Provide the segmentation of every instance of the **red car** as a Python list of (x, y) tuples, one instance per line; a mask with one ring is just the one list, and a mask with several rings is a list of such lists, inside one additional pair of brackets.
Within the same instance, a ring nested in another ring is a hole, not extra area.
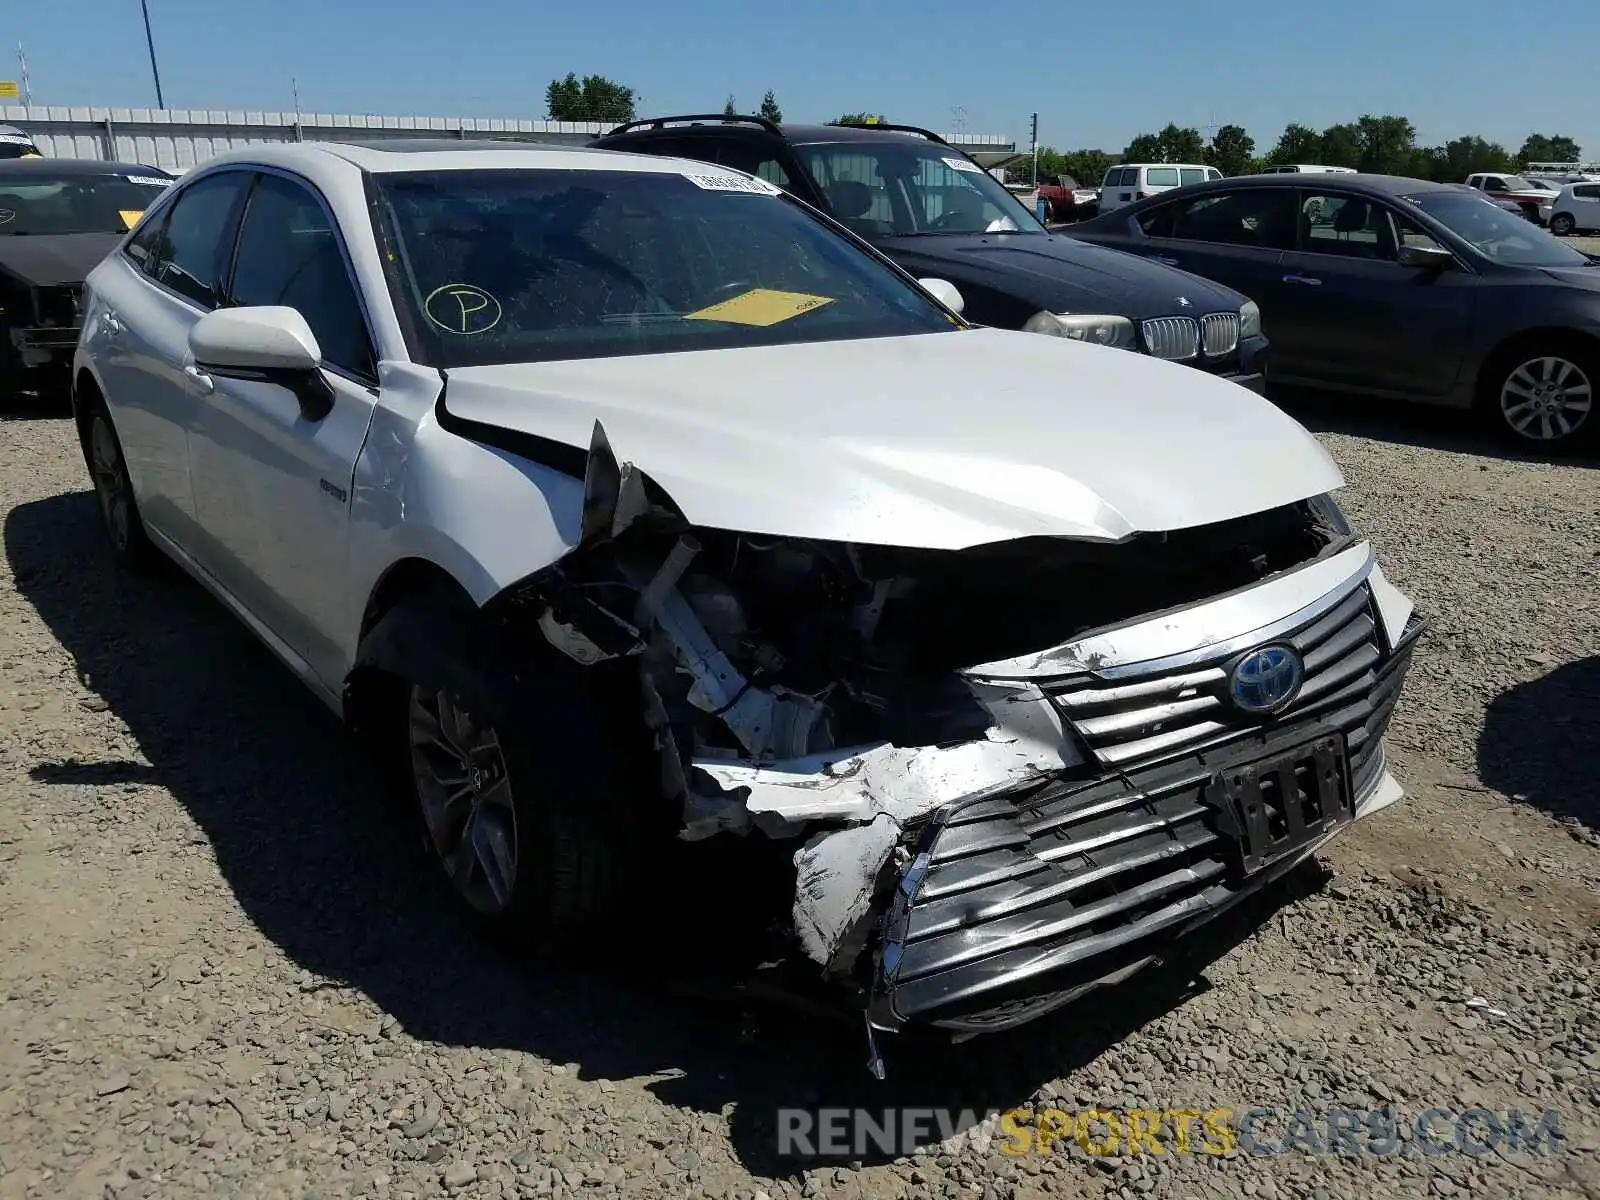
[(1041, 176), (1038, 187), (1038, 194), (1047, 204), (1046, 219), (1053, 222), (1067, 222), (1084, 220), (1097, 214), (1099, 205), (1099, 189), (1081, 186), (1071, 175)]
[(1541, 225), (1547, 222), (1551, 207), (1558, 194), (1558, 190), (1515, 174), (1474, 173), (1467, 178), (1466, 185), (1482, 192), (1493, 200), (1514, 203), (1527, 219)]

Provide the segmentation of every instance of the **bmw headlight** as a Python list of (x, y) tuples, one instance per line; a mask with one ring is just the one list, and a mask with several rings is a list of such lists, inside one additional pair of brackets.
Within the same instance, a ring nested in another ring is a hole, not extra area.
[(1253, 301), (1246, 301), (1241, 307), (1239, 316), (1240, 320), (1239, 336), (1241, 340), (1247, 338), (1260, 336), (1262, 332), (1261, 317), (1259, 306)]
[(1112, 348), (1137, 349), (1137, 339), (1133, 323), (1126, 317), (1104, 314), (1056, 314), (1040, 310), (1023, 325), (1023, 331), (1062, 337)]

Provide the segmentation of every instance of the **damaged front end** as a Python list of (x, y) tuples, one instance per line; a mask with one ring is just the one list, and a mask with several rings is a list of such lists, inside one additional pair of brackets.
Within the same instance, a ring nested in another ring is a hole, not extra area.
[(659, 752), (662, 796), (682, 813), (681, 838), (755, 834), (794, 842), (793, 940), (825, 977), (850, 989), (875, 1029), (930, 1023), (966, 1034), (1018, 1024), (1151, 961), (1164, 943), (1294, 865), (1350, 820), (1398, 797), (1380, 746), (1420, 624), (1325, 497), (1209, 526), (1103, 544), (1044, 537), (951, 551), (829, 543), (690, 527), (641, 473), (616, 460), (598, 424), (590, 452), (580, 544), (568, 555), (495, 599), (504, 619), (536, 625), (548, 643), (580, 664), (627, 658), (637, 663), (641, 710)]

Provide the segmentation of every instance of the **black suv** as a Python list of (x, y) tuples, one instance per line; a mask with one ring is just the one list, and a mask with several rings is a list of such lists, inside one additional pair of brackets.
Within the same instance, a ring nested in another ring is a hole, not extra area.
[(947, 279), (962, 293), (965, 317), (979, 324), (1042, 333), (1134, 349), (1230, 377), (1259, 391), (1266, 348), (1256, 305), (1227, 287), (1149, 260), (1101, 248), (1049, 231), (984, 168), (933, 132), (905, 125), (779, 125), (758, 117), (714, 114), (653, 118), (623, 124), (590, 144), (598, 148), (680, 157), (728, 166), (765, 179), (824, 213), (915, 277)]

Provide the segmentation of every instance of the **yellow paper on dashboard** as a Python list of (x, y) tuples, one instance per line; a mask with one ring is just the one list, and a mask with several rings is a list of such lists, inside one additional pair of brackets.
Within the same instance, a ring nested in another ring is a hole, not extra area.
[(125, 228), (131, 230), (142, 216), (144, 210), (119, 210), (119, 215), (124, 222)]
[(754, 289), (730, 299), (686, 315), (686, 319), (715, 321), (756, 326), (771, 326), (834, 302), (827, 297), (769, 289)]

